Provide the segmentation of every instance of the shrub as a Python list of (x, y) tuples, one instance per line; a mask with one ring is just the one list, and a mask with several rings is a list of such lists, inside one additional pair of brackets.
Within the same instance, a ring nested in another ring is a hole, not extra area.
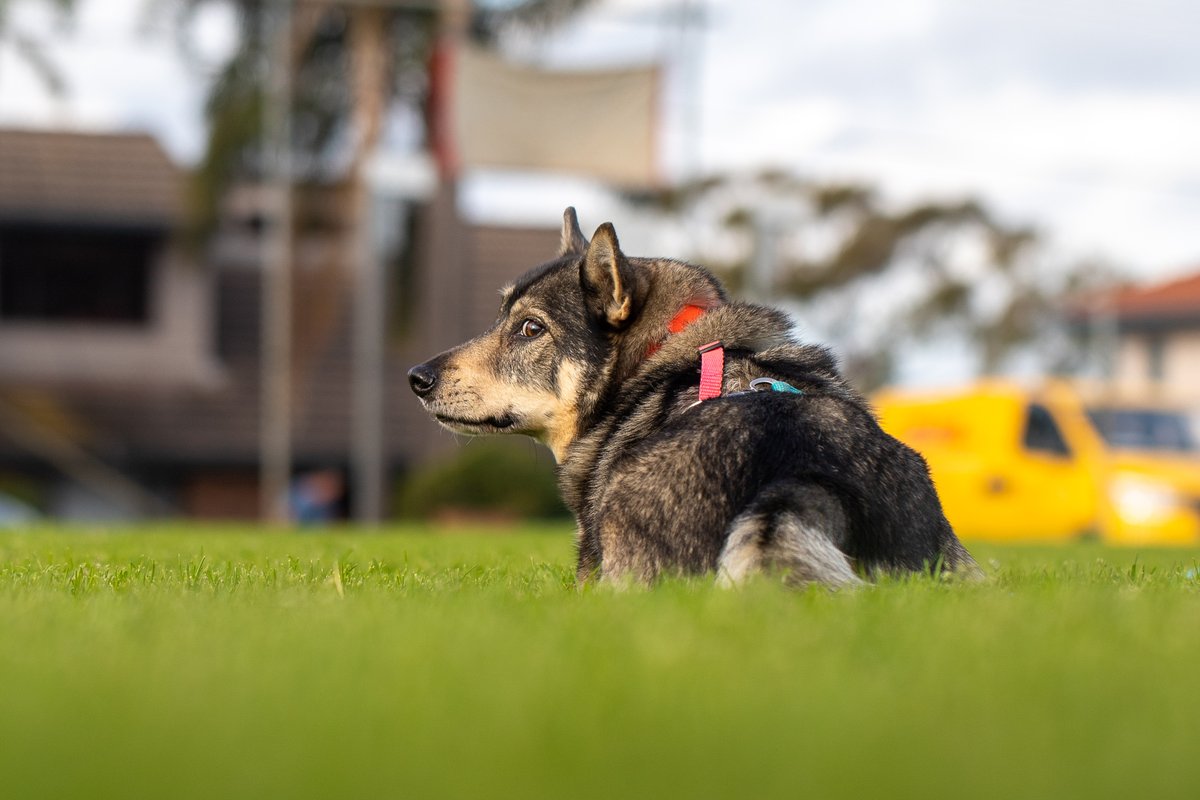
[(546, 518), (566, 516), (568, 512), (560, 500), (551, 463), (543, 451), (533, 452), (523, 443), (508, 441), (473, 441), (449, 459), (409, 473), (397, 483), (393, 506), (398, 516), (409, 518), (464, 514), (469, 515), (526, 518)]

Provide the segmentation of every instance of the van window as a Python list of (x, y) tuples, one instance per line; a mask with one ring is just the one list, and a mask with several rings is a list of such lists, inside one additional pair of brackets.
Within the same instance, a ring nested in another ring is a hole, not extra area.
[(1198, 449), (1187, 417), (1181, 413), (1148, 409), (1124, 408), (1088, 408), (1086, 414), (1109, 446), (1119, 449), (1196, 453)]
[(1070, 451), (1058, 426), (1051, 414), (1045, 407), (1039, 404), (1032, 404), (1028, 407), (1023, 439), (1023, 445), (1027, 450), (1059, 456), (1070, 456)]

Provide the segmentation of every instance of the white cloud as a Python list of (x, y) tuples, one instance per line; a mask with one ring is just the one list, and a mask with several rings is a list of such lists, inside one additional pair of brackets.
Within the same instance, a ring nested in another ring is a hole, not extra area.
[(1048, 229), (1066, 251), (1106, 254), (1147, 275), (1177, 270), (1200, 261), (1200, 231), (1185, 221), (1200, 214), (1200, 63), (1193, 53), (1200, 12), (1193, 4), (1160, 0), (1150, 7), (1130, 2), (1045, 4), (1024, 0), (995, 4), (901, 0), (886, 4), (856, 0), (795, 3), (782, 0), (721, 1), (714, 6), (712, 27), (705, 36), (704, 120), (701, 150), (707, 169), (784, 164), (808, 174), (873, 181), (895, 198), (968, 193), (980, 196), (1009, 218)]
[[(176, 158), (186, 162), (197, 158), (202, 144), (201, 109), (203, 86), (178, 57), (173, 39), (158, 32), (157, 36), (141, 31), (143, 4), (91, 1), (81, 3), (75, 23), (65, 30), (53, 24), (47, 14), (37, 12), (37, 4), (15, 5), (20, 12), (13, 22), (39, 37), (50, 60), (62, 71), (67, 89), (65, 98), (53, 99), (11, 49), (0, 43), (0, 124), (102, 130), (147, 130), (157, 135)], [(222, 26), (228, 35), (230, 21), (202, 14), (198, 27), (201, 32), (201, 44), (209, 50), (218, 49)]]

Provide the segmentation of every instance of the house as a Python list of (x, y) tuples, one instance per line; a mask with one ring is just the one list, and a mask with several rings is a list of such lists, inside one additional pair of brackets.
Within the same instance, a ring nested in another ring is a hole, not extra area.
[(148, 136), (0, 131), (0, 381), (36, 384), (97, 381), (116, 381), (170, 385), (200, 385), (216, 379), (216, 365), (205, 345), (211, 309), (207, 276), (171, 239), (182, 218), (182, 176), (155, 141)]
[(1117, 389), (1200, 408), (1200, 272), (1165, 282), (1148, 285), (1128, 286), (1095, 295), (1073, 305), (1069, 312), (1072, 321), (1087, 328), (1094, 339), (1103, 339), (1112, 353), (1109, 367), (1112, 381)]
[[(168, 513), (200, 518), (254, 518), (258, 512), (261, 262), (264, 197), (254, 186), (238, 187), (225, 199), (216, 236), (203, 251), (191, 251), (181, 242), (185, 177), (150, 136), (0, 130), (0, 487), (32, 498), (56, 517), (93, 519)], [(497, 286), (556, 252), (558, 230), (473, 227), (416, 208), (409, 226), (411, 246), (389, 265), (391, 338), (385, 363), (385, 463), (391, 476), (427, 460), (454, 443), (425, 416), (407, 388), (406, 368), (488, 326), (495, 316)], [(352, 340), (351, 275), (343, 238), (354, 234), (345, 217), (344, 188), (335, 184), (304, 191), (305, 226), (294, 247), (293, 444), (295, 471), (332, 470), (349, 472)]]

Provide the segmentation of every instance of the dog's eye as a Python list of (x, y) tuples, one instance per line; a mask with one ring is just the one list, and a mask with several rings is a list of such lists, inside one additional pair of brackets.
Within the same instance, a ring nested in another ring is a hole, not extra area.
[(533, 319), (527, 319), (523, 321), (519, 330), (519, 335), (524, 338), (531, 339), (538, 337), (545, 331), (545, 326)]

